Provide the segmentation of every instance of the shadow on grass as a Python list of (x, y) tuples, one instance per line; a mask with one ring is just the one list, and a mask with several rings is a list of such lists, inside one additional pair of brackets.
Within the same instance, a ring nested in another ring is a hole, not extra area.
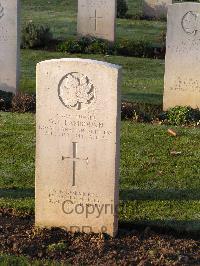
[(157, 190), (159, 189), (143, 190), (136, 189), (128, 190), (122, 190), (124, 189), (120, 190), (120, 199), (123, 200), (149, 200), (172, 200), (170, 201), (177, 200), (200, 200), (200, 189), (184, 189), (186, 190), (169, 189)]
[(155, 104), (162, 104), (163, 102), (163, 95), (160, 94), (146, 93), (130, 92), (132, 93), (123, 93), (122, 96), (122, 100), (125, 100), (137, 102), (141, 102)]
[[(146, 227), (150, 227), (154, 231), (159, 233), (168, 234), (172, 234), (176, 236), (187, 237), (198, 239), (200, 238), (200, 219), (189, 220), (168, 219), (169, 211), (164, 215), (162, 219), (155, 220), (147, 219), (142, 219), (134, 217), (134, 216), (143, 209), (137, 208), (137, 202), (138, 201), (179, 201), (200, 200), (200, 189), (192, 190), (179, 190), (171, 189), (169, 190), (120, 190), (120, 200), (123, 202), (120, 207), (120, 215), (119, 230), (145, 230)], [(35, 193), (34, 188), (20, 189), (0, 189), (0, 198), (9, 200), (18, 199), (25, 199), (30, 198), (34, 199)], [(129, 202), (132, 202), (136, 200), (136, 204), (132, 206), (130, 205), (131, 209), (132, 209), (130, 214), (129, 209)], [(34, 216), (34, 211), (30, 213)], [(161, 207), (161, 212), (164, 211)], [(125, 206), (127, 201), (128, 205)], [(126, 210), (128, 211), (126, 214)]]
[(0, 198), (9, 199), (21, 199), (30, 197), (30, 198), (35, 196), (35, 192), (33, 188), (29, 188), (25, 189), (0, 189)]
[[(156, 232), (172, 234), (176, 236), (180, 236), (198, 239), (200, 238), (200, 216), (198, 213), (198, 209), (192, 205), (193, 202), (200, 201), (200, 189), (198, 188), (196, 189), (165, 189), (161, 190), (157, 189), (144, 190), (134, 189), (120, 189), (120, 199), (122, 203), (120, 217), (121, 215), (120, 224), (119, 228), (123, 229), (134, 230), (134, 229), (143, 230), (148, 226)], [(162, 219), (155, 220), (151, 220), (151, 216), (154, 212), (158, 212), (159, 216), (159, 208), (162, 215)], [(179, 208), (180, 208), (180, 218), (172, 218), (175, 212), (177, 217)], [(186, 217), (182, 218), (184, 212), (190, 216), (192, 215), (192, 219)], [(191, 213), (193, 209), (193, 214), (191, 215), (188, 209), (191, 203)], [(143, 221), (142, 217), (146, 217), (145, 216), (150, 218)], [(141, 211), (141, 220), (135, 217), (140, 217), (140, 213)], [(150, 213), (148, 213), (148, 208), (150, 208)], [(146, 215), (142, 213), (147, 211)], [(181, 210), (181, 205), (183, 207)]]
[[(187, 189), (183, 190), (171, 189), (166, 189), (160, 190), (156, 189), (146, 190), (133, 189), (129, 190), (122, 190), (124, 189), (120, 190), (120, 200), (127, 201), (140, 200), (144, 201), (145, 200), (166, 200), (170, 201), (179, 200), (200, 200), (200, 189)], [(0, 189), (0, 197), (3, 198), (9, 198), (13, 199), (22, 198), (33, 197), (35, 196), (35, 192), (34, 188), (28, 188), (26, 189)]]
[[(130, 231), (134, 230), (143, 231), (148, 233), (149, 230), (151, 230), (158, 233), (165, 234), (173, 235), (177, 237), (191, 238), (196, 239), (200, 239), (200, 220), (192, 220), (182, 221), (174, 220), (170, 220), (164, 219), (166, 220), (140, 220), (130, 221), (126, 222), (122, 220), (119, 221), (119, 231), (122, 230), (126, 230)], [(148, 230), (147, 227), (151, 227)]]

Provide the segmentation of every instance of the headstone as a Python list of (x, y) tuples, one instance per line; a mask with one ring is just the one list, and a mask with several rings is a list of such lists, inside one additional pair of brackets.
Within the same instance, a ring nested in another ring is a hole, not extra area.
[(200, 3), (188, 3), (174, 4), (169, 7), (168, 16), (166, 54), (164, 100), (164, 110), (177, 106), (190, 106), (194, 108), (200, 107), (200, 77), (199, 73), (200, 65)]
[(92, 36), (103, 39), (113, 42), (115, 41), (115, 33), (116, 11), (116, 0), (78, 0), (78, 34), (82, 36), (88, 36), (86, 35)]
[(0, 90), (8, 92), (16, 93), (18, 88), (19, 68), (19, 51), (20, 47), (19, 32), (19, 19), (20, 15), (19, 6), (19, 0), (0, 0), (0, 69)]
[(103, 62), (80, 59), (61, 59), (41, 62), (37, 66), (37, 113), (36, 118), (37, 122), (36, 153), (36, 225), (40, 227), (60, 227), (70, 231), (105, 233), (113, 236), (117, 234), (118, 181), (119, 170), (120, 100), (120, 85), (121, 67)]
[(143, 5), (143, 13), (144, 17), (151, 18), (165, 18), (167, 17), (167, 13), (168, 7), (171, 3), (172, 5), (172, 0), (144, 0)]

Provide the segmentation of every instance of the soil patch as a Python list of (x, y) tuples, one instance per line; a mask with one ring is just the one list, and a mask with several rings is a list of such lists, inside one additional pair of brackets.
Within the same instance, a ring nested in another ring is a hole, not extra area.
[(75, 234), (68, 233), (63, 230), (55, 228), (49, 230), (47, 229), (39, 230), (34, 227), (34, 216), (25, 216), (25, 217), (13, 215), (11, 210), (0, 209), (0, 252), (9, 254), (29, 256), (32, 259), (52, 259), (60, 261), (64, 261), (74, 265), (82, 264), (87, 265), (140, 265), (200, 265), (200, 241), (184, 237), (176, 237), (170, 234), (159, 233), (153, 231), (149, 228), (142, 230), (127, 230), (123, 229), (119, 230), (119, 234), (115, 239), (104, 235), (97, 235), (93, 234), (89, 235), (77, 233)]

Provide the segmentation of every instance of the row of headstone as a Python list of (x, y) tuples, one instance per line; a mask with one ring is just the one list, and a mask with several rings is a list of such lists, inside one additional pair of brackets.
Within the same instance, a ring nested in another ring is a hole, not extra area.
[[(19, 0), (0, 0), (0, 68), (1, 66), (0, 75), (0, 90), (16, 94), (19, 87), (19, 72), (20, 36), (20, 5)], [(115, 40), (115, 28), (116, 6), (116, 0), (78, 0), (78, 35), (89, 35), (108, 40), (112, 42)]]
[[(84, 36), (92, 36), (103, 39), (113, 42), (115, 41), (116, 15), (117, 5), (117, 0), (78, 0), (78, 15), (77, 19), (78, 21), (78, 34)], [(172, 0), (143, 0), (143, 16), (147, 18), (166, 18), (167, 14), (168, 6), (172, 4)]]
[[(177, 105), (189, 105), (195, 108), (200, 107), (199, 98), (200, 91), (199, 86), (198, 70), (199, 66), (199, 42), (198, 44), (200, 22), (199, 15), (199, 3), (182, 3), (178, 4), (169, 5), (167, 30), (166, 61), (164, 99), (164, 110)], [(19, 35), (19, 0), (0, 0), (0, 64), (1, 68), (0, 75), (0, 90), (15, 93), (17, 92), (19, 81), (19, 50), (20, 44)], [(114, 41), (115, 35), (116, 0), (78, 0), (78, 33), (81, 35), (90, 35)], [(151, 0), (152, 5), (149, 3), (147, 6), (155, 6), (151, 9), (155, 11), (162, 10), (158, 7), (164, 6), (168, 2), (155, 1)], [(150, 8), (147, 13), (150, 15)], [(167, 9), (166, 7), (165, 14)]]
[[(106, 233), (112, 236), (117, 235), (118, 223), (119, 181), (119, 156), (120, 114), (120, 90), (121, 70), (119, 66), (91, 60), (75, 59), (62, 59), (42, 62), (37, 65), (37, 126), (36, 171), (36, 225), (40, 227), (60, 227), (72, 232), (97, 233)], [(183, 3), (169, 6), (165, 82), (164, 109), (177, 105), (188, 105), (188, 100), (193, 108), (200, 106), (200, 90), (198, 73), (200, 61), (199, 49), (200, 9), (200, 4)]]
[[(37, 118), (36, 128), (37, 132), (36, 149), (36, 226), (43, 227), (60, 227), (68, 231), (90, 233), (106, 233), (112, 236), (117, 235), (118, 225), (119, 179), (119, 163), (120, 109), (120, 90), (121, 70), (119, 66), (97, 61), (80, 59), (61, 59), (59, 60), (50, 60), (42, 62), (37, 65)], [(165, 83), (164, 108), (168, 109), (172, 105), (186, 105), (189, 96), (193, 107), (199, 104), (198, 65), (200, 61), (198, 53), (199, 27), (199, 4), (187, 4), (170, 5), (169, 10)]]
[[(198, 42), (200, 22), (199, 15), (199, 3), (190, 3), (172, 4), (172, 0), (144, 0), (144, 14), (148, 17), (154, 17), (159, 18), (164, 17), (168, 14), (166, 53), (165, 85), (164, 88), (164, 110), (177, 105), (185, 106), (189, 105), (195, 108), (200, 107), (200, 90), (198, 74), (199, 62), (198, 48), (199, 44)], [(108, 0), (79, 0), (78, 17), (78, 33), (82, 35), (90, 35), (112, 41), (115, 41), (115, 28), (116, 6), (116, 1), (114, 0), (106, 1)]]
[[(78, 22), (78, 34), (82, 36), (92, 36), (114, 42), (115, 40), (116, 19), (117, 1), (115, 0), (78, 0), (78, 14), (77, 18)], [(167, 17), (168, 5), (172, 4), (172, 0), (143, 0), (143, 16), (147, 18), (154, 18), (158, 19)]]
[[(118, 228), (119, 174), (119, 160), (120, 154), (119, 149), (120, 127), (120, 97), (121, 67), (103, 62), (84, 59), (61, 59), (57, 60), (50, 60), (42, 62), (37, 65), (37, 104), (36, 127), (37, 134), (36, 143), (36, 225), (42, 227), (60, 227), (69, 231), (105, 233), (115, 236)], [(165, 110), (174, 105), (190, 105), (197, 108), (200, 104), (200, 91), (198, 74), (199, 58), (199, 49), (200, 5), (192, 3), (169, 5), (165, 83), (164, 104)], [(18, 0), (1, 0), (0, 5), (0, 23), (1, 35), (0, 58), (1, 62), (0, 83), (3, 90), (16, 91), (18, 52), (17, 38), (18, 24), (17, 16), (18, 12)], [(95, 29), (102, 35), (98, 19), (105, 14), (97, 12), (97, 5), (93, 6), (95, 11), (94, 18), (85, 8), (84, 4), (93, 2), (82, 2), (84, 12), (88, 12), (87, 19), (93, 21)]]

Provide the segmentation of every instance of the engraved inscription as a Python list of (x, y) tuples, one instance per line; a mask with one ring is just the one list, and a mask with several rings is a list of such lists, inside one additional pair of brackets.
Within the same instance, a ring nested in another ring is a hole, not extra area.
[(95, 1), (97, 0), (88, 0), (87, 3), (87, 5), (83, 3), (82, 5), (81, 3), (81, 7), (84, 8), (92, 7), (96, 8), (109, 7), (110, 7), (110, 5), (111, 3), (107, 0)]
[(42, 135), (55, 137), (57, 136), (65, 138), (70, 138), (73, 134), (74, 140), (83, 140), (81, 139), (90, 140), (101, 140), (103, 141), (108, 140), (112, 137), (113, 133), (108, 126), (107, 127), (103, 121), (97, 119), (95, 115), (68, 114), (60, 116), (61, 115), (56, 114), (56, 116), (49, 119), (48, 120), (38, 124), (38, 129)]
[(98, 17), (97, 15), (97, 11), (95, 8), (95, 13), (94, 17), (90, 17), (90, 20), (94, 20), (94, 30), (97, 31), (97, 28), (99, 19), (103, 19), (103, 17)]
[(58, 95), (60, 100), (64, 106), (70, 109), (77, 110), (87, 109), (94, 102), (96, 98), (94, 85), (92, 84), (88, 77), (80, 73), (74, 72), (70, 73), (69, 73), (62, 78), (59, 84), (58, 89)]
[[(200, 38), (195, 38), (193, 39), (188, 41), (188, 40), (181, 41), (181, 42), (177, 44), (178, 43), (171, 43), (171, 44), (167, 46), (167, 48), (174, 52), (178, 54), (180, 54), (184, 53), (185, 57), (187, 55), (192, 56), (193, 60), (198, 60), (198, 56), (200, 51)], [(195, 56), (193, 54), (195, 50)], [(197, 50), (198, 53), (196, 53)]]
[(78, 158), (77, 155), (77, 151), (78, 143), (76, 142), (71, 143), (73, 144), (73, 157), (66, 157), (62, 156), (62, 160), (69, 159), (71, 159), (73, 162), (73, 182), (72, 186), (75, 186), (76, 184), (76, 162), (79, 161), (86, 161), (87, 165), (88, 163), (88, 158), (82, 159), (83, 158)]
[(64, 201), (68, 200), (73, 202), (73, 204), (100, 204), (100, 200), (98, 196), (98, 195), (95, 194), (90, 192), (85, 192), (73, 191), (68, 189), (60, 190), (59, 190), (54, 189), (50, 191), (48, 196), (49, 200), (49, 203), (54, 204), (60, 204)]
[(9, 40), (7, 39), (12, 39), (12, 37), (10, 36), (8, 36), (8, 31), (5, 27), (1, 26), (1, 23), (0, 26), (0, 42), (5, 42)]
[(180, 77), (177, 78), (177, 83), (176, 81), (175, 86), (171, 87), (170, 86), (170, 90), (180, 91), (185, 92), (200, 93), (200, 85), (198, 80), (197, 79), (195, 80), (191, 78), (185, 79), (184, 79)]
[(182, 27), (184, 31), (184, 32), (190, 35), (197, 35), (195, 34), (199, 31), (200, 23), (200, 17), (198, 13), (196, 12), (191, 11), (187, 12), (183, 17), (182, 20)]
[(0, 2), (0, 19), (3, 18), (4, 14), (4, 8), (1, 4)]

